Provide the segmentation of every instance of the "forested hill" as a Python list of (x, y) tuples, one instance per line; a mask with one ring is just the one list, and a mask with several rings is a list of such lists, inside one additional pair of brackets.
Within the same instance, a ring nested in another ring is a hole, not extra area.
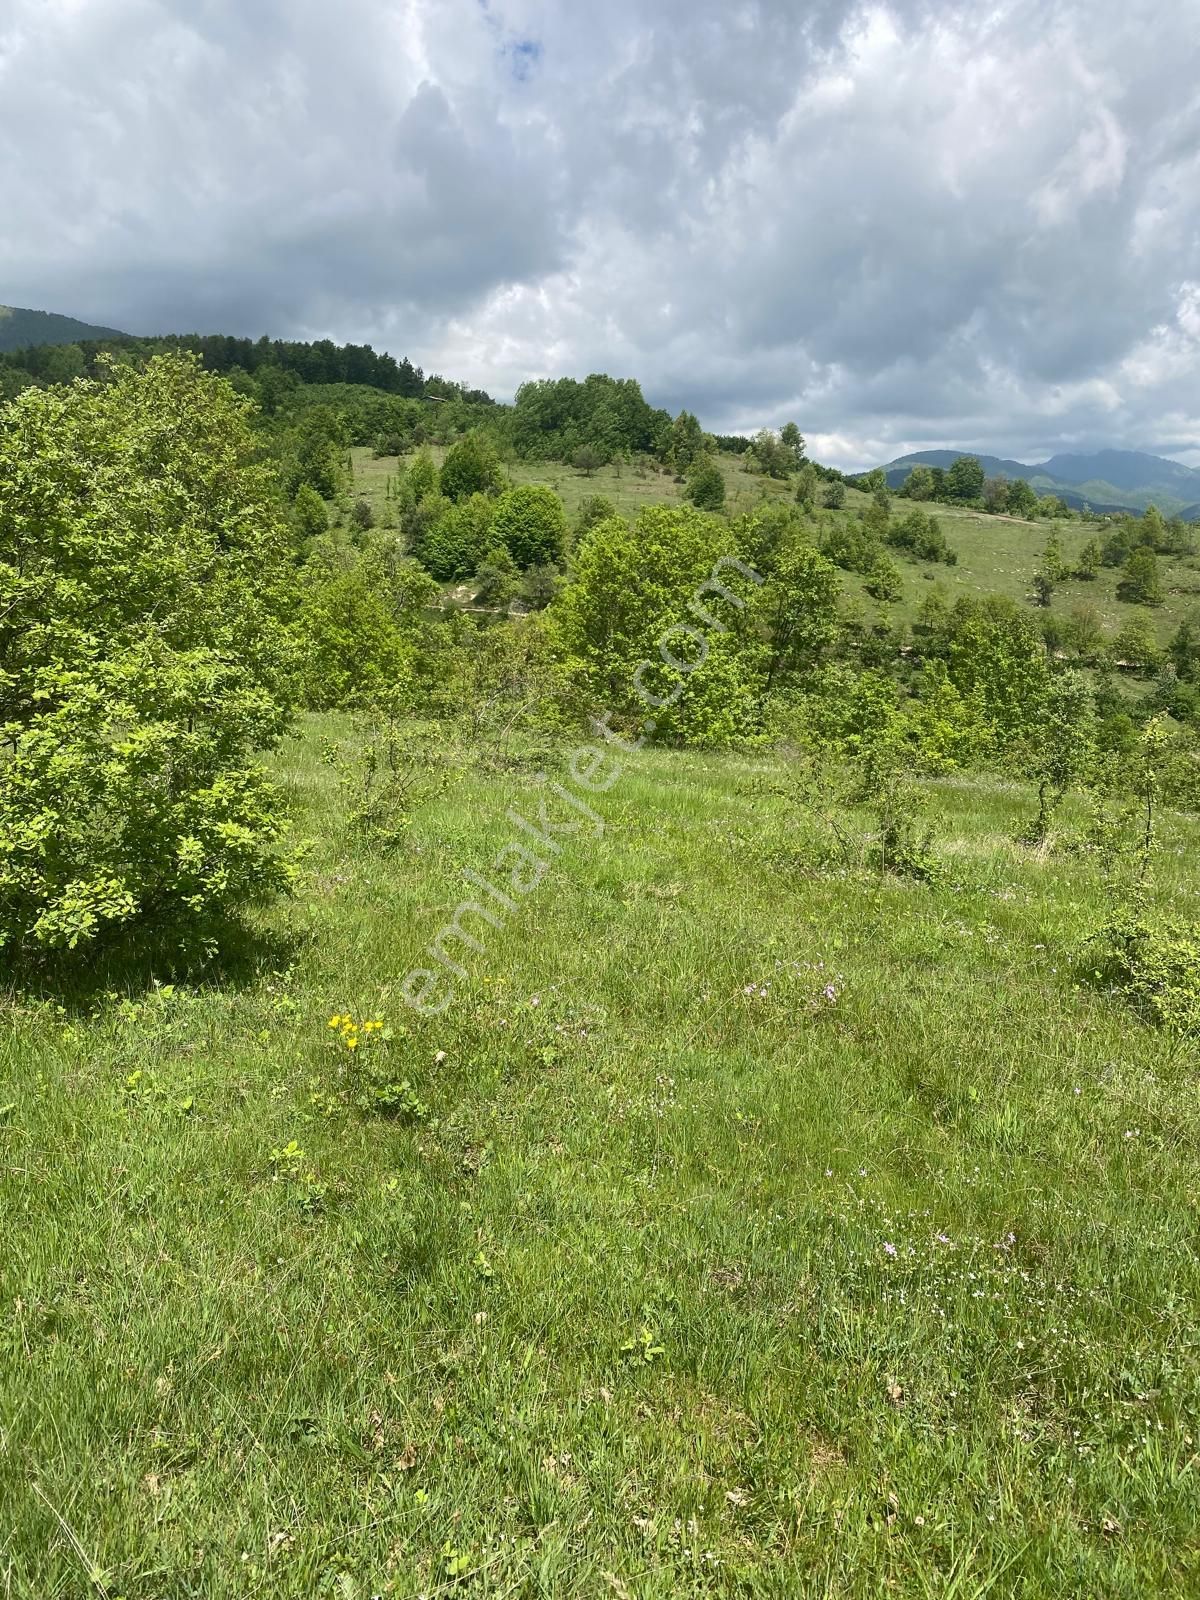
[(317, 425), (319, 413), (337, 413), (336, 437), (345, 445), (378, 444), (388, 448), (450, 440), (470, 428), (483, 425), (517, 457), (601, 463), (627, 455), (661, 453), (673, 428), (682, 428), (695, 454), (703, 437), (698, 421), (685, 412), (675, 423), (668, 412), (649, 405), (637, 381), (595, 374), (583, 379), (536, 380), (522, 385), (512, 406), (498, 404), (484, 391), (435, 374), (427, 376), (418, 365), (363, 346), (245, 339), (220, 335), (174, 335), (150, 340), (120, 336), (35, 347), (0, 355), (0, 400), (32, 385), (47, 385), (97, 373), (105, 356), (139, 367), (155, 355), (183, 350), (195, 353), (206, 369), (221, 375), (259, 404), (267, 426)]
[(74, 324), (77, 333), (53, 341), (10, 343), (0, 365), (0, 393), (12, 391), (29, 382), (55, 382), (92, 371), (99, 356), (107, 352), (140, 364), (157, 354), (186, 349), (197, 354), (207, 369), (229, 377), (243, 377), (262, 382), (264, 407), (271, 411), (273, 398), (294, 385), (357, 385), (408, 398), (461, 399), (473, 404), (491, 404), (488, 394), (424, 372), (409, 360), (374, 351), (370, 346), (337, 345), (330, 341), (304, 342), (194, 334), (137, 338)]
[(66, 344), (80, 340), (97, 340), (115, 339), (123, 337), (115, 330), (87, 324), (68, 316), (21, 308), (0, 305), (0, 353), (10, 352), (33, 346), (50, 346)]

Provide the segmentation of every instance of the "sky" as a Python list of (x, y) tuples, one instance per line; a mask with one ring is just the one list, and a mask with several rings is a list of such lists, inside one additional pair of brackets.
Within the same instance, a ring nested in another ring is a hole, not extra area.
[(839, 0), (289, 0), (0, 0), (0, 302), (67, 313), (136, 333), (207, 331), (365, 342), (508, 399), (527, 378), (606, 372), (638, 378), (652, 404), (694, 410), (712, 431), (747, 431), (797, 420), (818, 459), (849, 468), (940, 445), (1031, 459), (1103, 445), (1152, 450), (1200, 467), (1200, 0), (996, 0), (996, 4), (846, 4)]

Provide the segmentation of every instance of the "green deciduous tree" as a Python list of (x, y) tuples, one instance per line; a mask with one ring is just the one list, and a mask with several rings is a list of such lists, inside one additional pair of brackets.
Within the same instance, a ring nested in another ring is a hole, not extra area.
[(414, 502), (418, 504), (428, 496), (438, 494), (440, 490), (440, 476), (439, 471), (428, 448), (421, 448), (415, 455), (404, 476), (404, 482)]
[(496, 503), (492, 529), (494, 541), (505, 546), (519, 569), (559, 563), (565, 550), (568, 530), (562, 502), (554, 491), (543, 485), (521, 485), (505, 492)]
[(1037, 725), (1043, 713), (1050, 680), (1049, 666), (1041, 636), (1028, 615), (1008, 599), (993, 598), (982, 601), (961, 599), (955, 606), (941, 636), (951, 680), (964, 696), (977, 696), (981, 715), (1001, 747), (1025, 737)]
[(497, 502), (485, 494), (477, 494), (456, 504), (437, 498), (424, 500), (419, 510), (436, 509), (437, 515), (429, 519), (418, 517), (410, 525), (412, 555), (435, 577), (444, 583), (471, 577), (477, 569), (486, 551), (495, 540), (494, 524)]
[(975, 456), (961, 456), (956, 459), (949, 469), (947, 475), (947, 488), (951, 498), (959, 502), (974, 502), (982, 497), (986, 475), (980, 462)]
[(1129, 602), (1153, 606), (1160, 606), (1165, 601), (1157, 556), (1147, 544), (1132, 550), (1127, 559), (1118, 588), (1119, 597)]
[(158, 357), (142, 372), (114, 367), (107, 381), (48, 391), (28, 390), (0, 415), (0, 945), (75, 947), (133, 919), (201, 920), (286, 886), (290, 872), (277, 851), (282, 827), (280, 807), (253, 754), (277, 740), (286, 725), (291, 656), (285, 628), (290, 540), (271, 476), (261, 465), (248, 404), (188, 357)]
[(301, 689), (305, 704), (314, 709), (354, 708), (372, 703), (385, 695), (394, 700), (398, 692), (410, 686), (412, 673), (411, 653), (384, 588), (372, 582), (361, 564), (326, 573), (316, 564), (307, 572), (297, 626), (302, 648)]
[(985, 479), (983, 494), (985, 505), (988, 511), (994, 514), (1002, 514), (1009, 509), (1009, 482), (1004, 476), (999, 475)]
[(1038, 502), (1038, 496), (1029, 483), (1023, 479), (1018, 479), (1008, 483), (1007, 508), (1009, 513), (1026, 519), (1035, 513)]
[(900, 492), (904, 497), (917, 501), (929, 501), (934, 499), (935, 482), (932, 469), (925, 465), (917, 465), (912, 470), (904, 483)]
[(878, 601), (891, 603), (900, 599), (903, 593), (903, 582), (901, 574), (895, 563), (880, 551), (867, 577), (865, 585), (867, 593)]
[(1037, 816), (1022, 835), (1025, 842), (1042, 846), (1048, 837), (1054, 817), (1070, 787), (1086, 779), (1096, 754), (1096, 709), (1092, 687), (1081, 673), (1070, 671), (1052, 677), (1047, 687), (1041, 719), (1031, 731), (1027, 745), (1026, 773), (1038, 786), (1039, 807)]
[(499, 459), (494, 443), (486, 434), (477, 431), (468, 434), (453, 445), (446, 454), (440, 473), (441, 492), (449, 499), (456, 502), (468, 499), (474, 494), (490, 494), (499, 492), (502, 477)]
[(1074, 570), (1074, 576), (1078, 579), (1086, 581), (1094, 581), (1098, 575), (1102, 560), (1102, 553), (1099, 541), (1093, 538), (1085, 543)]
[(329, 524), (328, 514), (325, 502), (308, 483), (302, 483), (296, 493), (293, 508), (293, 514), (298, 533), (303, 538), (313, 538), (327, 532)]
[(788, 547), (773, 574), (762, 587), (755, 603), (755, 614), (765, 628), (771, 648), (764, 687), (764, 693), (815, 666), (838, 632), (837, 607), (842, 585), (834, 566), (811, 546), (801, 544)]
[(596, 525), (580, 542), (573, 555), (573, 579), (547, 612), (557, 626), (585, 700), (598, 712), (611, 713), (614, 727), (640, 728), (653, 721), (656, 737), (700, 746), (721, 746), (758, 729), (761, 694), (767, 663), (767, 647), (749, 623), (755, 584), (736, 563), (729, 525), (690, 507), (653, 506), (642, 511), (633, 527), (615, 519)]
[(789, 421), (782, 428), (780, 434), (780, 441), (790, 454), (794, 468), (798, 469), (804, 465), (806, 444), (797, 424), (793, 421)]
[(671, 425), (667, 439), (667, 456), (676, 473), (685, 474), (706, 448), (705, 438), (697, 417), (686, 411), (682, 411)]
[(718, 511), (725, 505), (726, 487), (724, 475), (712, 455), (705, 455), (698, 459), (689, 473), (686, 494), (687, 499), (701, 510)]
[(520, 575), (516, 564), (506, 546), (501, 543), (493, 546), (485, 555), (476, 574), (475, 597), (477, 604), (495, 608), (506, 607), (517, 594)]

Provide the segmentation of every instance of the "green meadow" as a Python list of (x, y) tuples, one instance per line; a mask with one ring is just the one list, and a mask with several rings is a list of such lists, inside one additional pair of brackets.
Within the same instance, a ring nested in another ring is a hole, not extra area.
[[(913, 623), (933, 587), (940, 586), (950, 606), (960, 598), (1004, 597), (1033, 608), (1033, 580), (1042, 563), (1048, 539), (1057, 534), (1068, 564), (1076, 563), (1088, 542), (1106, 538), (1105, 524), (1080, 520), (1030, 520), (926, 503), (920, 509), (938, 519), (959, 562), (954, 566), (917, 561), (896, 550), (888, 551), (901, 573), (902, 595), (884, 609), (865, 592), (865, 580), (855, 573), (841, 573), (845, 591), (873, 620), (885, 612), (892, 622)], [(1183, 618), (1200, 616), (1200, 555), (1159, 557), (1165, 603), (1152, 608), (1121, 600), (1117, 593), (1122, 570), (1102, 567), (1094, 580), (1071, 578), (1055, 586), (1050, 611), (1065, 620), (1078, 608), (1093, 610), (1097, 623), (1110, 638), (1132, 620), (1146, 624), (1161, 645), (1166, 643)], [(684, 487), (668, 469), (626, 464), (602, 466), (589, 475), (563, 464), (516, 461), (505, 469), (512, 482), (546, 484), (558, 494), (572, 523), (588, 496), (602, 495), (628, 520), (649, 504), (684, 504)], [(722, 454), (716, 457), (727, 483), (726, 511), (735, 517), (751, 513), (765, 501), (790, 501), (794, 486), (746, 470), (742, 457)], [(352, 450), (354, 495), (369, 501), (380, 526), (394, 525), (396, 517), (387, 492), (404, 465), (398, 457), (376, 459), (370, 449)], [(854, 519), (871, 503), (869, 495), (848, 487), (843, 511), (820, 513), (825, 526)], [(897, 495), (892, 502), (893, 521), (903, 520), (913, 506)], [(439, 461), (445, 451), (432, 451)]]
[[(183, 1600), (189, 1597), (550, 1596), (1183, 1596), (1200, 1590), (1196, 1050), (1150, 1028), (1089, 981), (1088, 937), (1108, 914), (1099, 868), (1062, 848), (1082, 826), (1068, 807), (1057, 847), (1033, 852), (1011, 842), (1034, 805), (1025, 789), (966, 777), (929, 785), (938, 886), (881, 878), (856, 862), (782, 759), (643, 751), (561, 845), (539, 889), (479, 932), (443, 1014), (423, 1019), (404, 1005), (400, 986), (464, 897), (536, 805), (531, 773), (463, 756), (449, 789), (417, 812), (402, 851), (383, 856), (354, 841), (323, 739), (355, 737), (348, 718), (309, 718), (277, 759), (312, 851), (299, 897), (261, 914), (219, 959), (174, 971), (152, 958), (92, 967), (68, 987), (10, 983), (0, 1007), (0, 1190), (6, 1238), (0, 1378), (0, 1590), (21, 1600)], [(1196, 919), (1198, 823), (1167, 815), (1153, 891), (1163, 914)], [(843, 810), (837, 832), (853, 839), (871, 822)], [(971, 573), (966, 523), (952, 583)], [(1018, 533), (995, 567), (1025, 560)]]

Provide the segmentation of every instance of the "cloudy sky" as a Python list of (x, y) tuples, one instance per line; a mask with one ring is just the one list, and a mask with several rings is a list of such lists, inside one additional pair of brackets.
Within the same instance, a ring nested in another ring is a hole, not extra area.
[(931, 444), (966, 445), (1027, 458), (1106, 444), (1152, 449), (1200, 466), (1200, 0), (998, 0), (993, 4), (848, 4), (836, 0), (214, 0), (0, 0), (0, 302), (63, 311), (137, 332), (209, 330), (365, 341), (508, 398), (525, 377), (605, 371), (638, 377), (654, 403), (696, 410), (709, 428), (743, 430), (796, 418), (824, 460), (851, 466)]

